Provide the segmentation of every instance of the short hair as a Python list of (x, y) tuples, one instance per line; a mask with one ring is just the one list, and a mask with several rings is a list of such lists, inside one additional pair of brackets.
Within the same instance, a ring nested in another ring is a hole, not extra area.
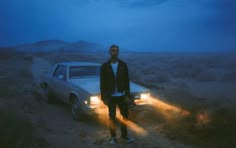
[(118, 48), (119, 50), (119, 46), (115, 44), (114, 44), (110, 46), (109, 50), (111, 50), (113, 48)]

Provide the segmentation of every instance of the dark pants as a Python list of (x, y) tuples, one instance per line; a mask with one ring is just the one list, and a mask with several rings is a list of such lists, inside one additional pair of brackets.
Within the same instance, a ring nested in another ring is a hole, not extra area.
[[(117, 124), (116, 115), (116, 108), (117, 104), (120, 110), (120, 112), (124, 120), (127, 120), (128, 118), (128, 106), (124, 99), (123, 95), (122, 97), (111, 97), (111, 99), (108, 106), (109, 112), (109, 116), (110, 122), (109, 126), (111, 134), (112, 137), (116, 137), (116, 122)], [(121, 125), (121, 137), (127, 137), (127, 128), (126, 124), (122, 123), (120, 123)]]

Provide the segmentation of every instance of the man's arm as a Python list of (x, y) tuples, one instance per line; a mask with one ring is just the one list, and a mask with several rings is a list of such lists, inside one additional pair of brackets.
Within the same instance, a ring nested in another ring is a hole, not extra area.
[(130, 108), (136, 107), (134, 106), (136, 105), (133, 99), (132, 97), (131, 99), (130, 92), (130, 85), (129, 74), (128, 69), (126, 63), (125, 65), (125, 75), (126, 81), (125, 79), (126, 83), (126, 89), (125, 96), (126, 94), (125, 99), (125, 100), (129, 107)]
[(125, 91), (125, 95), (130, 98), (130, 85), (129, 74), (127, 65), (125, 63), (125, 80), (126, 86)]
[(105, 105), (106, 104), (107, 105), (109, 100), (108, 100), (106, 92), (105, 83), (106, 79), (105, 81), (106, 77), (105, 79), (106, 75), (105, 77), (105, 67), (103, 64), (100, 69), (100, 88), (101, 98)]

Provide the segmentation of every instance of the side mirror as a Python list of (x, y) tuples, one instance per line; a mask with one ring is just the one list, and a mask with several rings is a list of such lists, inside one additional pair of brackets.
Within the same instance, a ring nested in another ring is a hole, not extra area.
[(63, 79), (64, 78), (63, 75), (58, 75), (58, 77), (59, 79)]

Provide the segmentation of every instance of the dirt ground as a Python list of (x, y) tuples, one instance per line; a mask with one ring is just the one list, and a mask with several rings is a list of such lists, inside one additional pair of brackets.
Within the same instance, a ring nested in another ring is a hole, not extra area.
[[(124, 54), (120, 56), (128, 63), (132, 80), (151, 89), (153, 97), (162, 100), (155, 107), (156, 111), (151, 113), (146, 113), (147, 120), (135, 123), (147, 134), (140, 133), (135, 130), (129, 129), (129, 135), (135, 138), (135, 142), (128, 144), (121, 141), (117, 144), (111, 146), (108, 142), (110, 134), (106, 126), (94, 118), (89, 118), (84, 121), (76, 121), (72, 119), (68, 105), (61, 102), (52, 105), (47, 103), (40, 88), (39, 83), (43, 75), (49, 71), (52, 64), (61, 61), (86, 61), (101, 62), (108, 57), (104, 54), (97, 56), (92, 54), (54, 53), (48, 54), (17, 54), (1, 60), (1, 72), (4, 73), (0, 78), (1, 82), (0, 86), (1, 90), (0, 106), (13, 109), (27, 117), (32, 124), (34, 136), (42, 138), (45, 142), (44, 147), (60, 148), (95, 147), (139, 147), (172, 148), (211, 147), (217, 145), (221, 148), (227, 142), (229, 147), (235, 145), (232, 139), (228, 141), (224, 139), (218, 144), (212, 144), (212, 141), (223, 137), (218, 138), (206, 133), (211, 132), (215, 133), (217, 128), (228, 126), (228, 130), (219, 131), (227, 136), (236, 137), (233, 132), (236, 128), (231, 128), (234, 121), (235, 109), (231, 112), (226, 112), (235, 107), (235, 93), (233, 88), (236, 88), (234, 73), (236, 64), (235, 60), (219, 66), (210, 60), (211, 58), (204, 56), (198, 59), (198, 56), (190, 55), (195, 59), (206, 62), (208, 60), (209, 67), (202, 67), (201, 63), (194, 63), (194, 61), (189, 65), (181, 63), (184, 60), (188, 60), (188, 58), (184, 59), (180, 56), (153, 54)], [(189, 113), (187, 116), (181, 116), (174, 111), (179, 108)], [(217, 118), (217, 124), (212, 124), (216, 121), (214, 117), (220, 113), (226, 118)], [(184, 69), (192, 70), (191, 79)], [(192, 68), (197, 66), (197, 71)], [(212, 69), (206, 73), (206, 69)], [(200, 73), (196, 77), (194, 73)], [(150, 62), (156, 60), (155, 64)], [(222, 74), (223, 68), (226, 72)], [(140, 68), (143, 64), (147, 65)], [(210, 139), (205, 138), (210, 136)]]
[[(92, 119), (92, 118), (82, 122), (74, 121), (71, 117), (70, 112), (68, 108), (65, 104), (50, 105), (44, 102), (47, 101), (42, 101), (40, 109), (40, 113), (36, 119), (33, 114), (32, 119), (34, 120), (38, 127), (44, 126), (43, 129), (39, 129), (41, 134), (46, 137), (47, 141), (49, 142), (51, 146), (59, 148), (68, 147), (72, 148), (80, 146), (85, 147), (96, 147), (94, 146), (103, 147), (112, 147), (108, 142), (109, 138), (110, 138), (110, 134), (106, 126), (99, 123), (96, 119)], [(136, 142), (129, 144), (123, 143), (121, 142), (114, 147), (188, 147), (182, 144), (181, 144), (176, 141), (168, 139), (165, 135), (157, 132), (152, 132), (154, 127), (147, 127), (148, 135), (143, 136), (136, 133), (132, 131), (129, 131), (131, 136), (136, 138)], [(35, 84), (39, 84), (39, 79), (50, 67), (50, 65), (45, 59), (35, 57), (32, 62), (32, 71), (35, 83)]]

